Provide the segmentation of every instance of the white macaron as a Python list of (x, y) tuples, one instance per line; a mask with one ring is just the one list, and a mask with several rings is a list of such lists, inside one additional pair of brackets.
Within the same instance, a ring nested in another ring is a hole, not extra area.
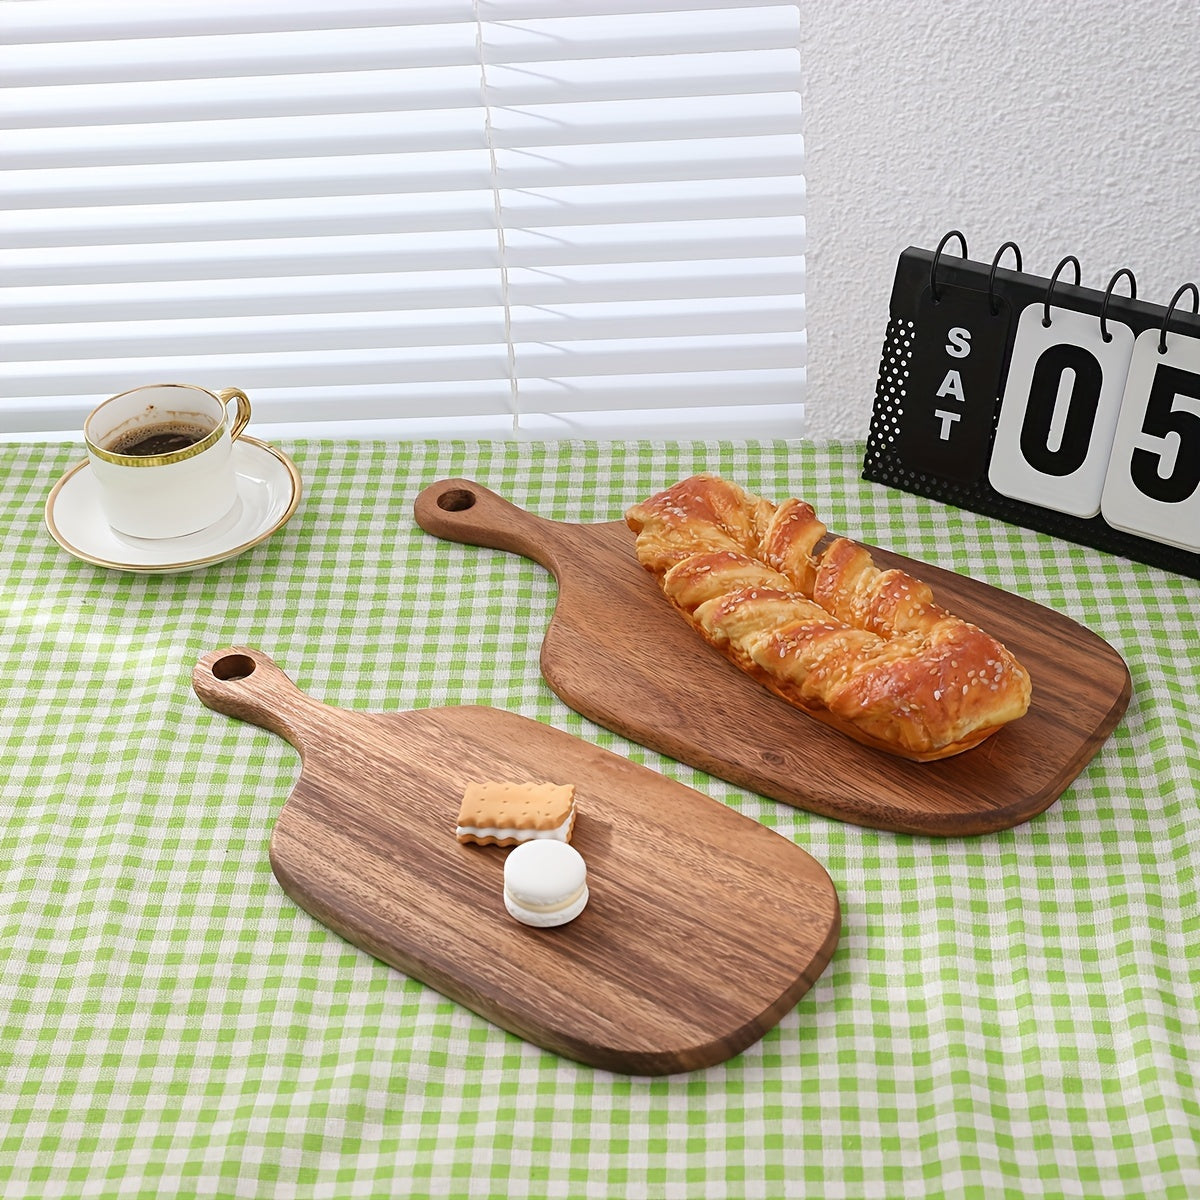
[(579, 916), (589, 900), (586, 864), (577, 850), (567, 843), (554, 840), (535, 840), (518, 845), (508, 855), (504, 868), (504, 900), (507, 911), (518, 921), (531, 926), (546, 928), (564, 924)]

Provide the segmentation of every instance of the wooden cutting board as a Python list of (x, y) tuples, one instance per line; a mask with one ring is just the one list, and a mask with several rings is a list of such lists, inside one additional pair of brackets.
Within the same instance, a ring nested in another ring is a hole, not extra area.
[[(302, 771), (272, 830), (269, 859), (282, 888), (313, 916), (359, 947), (527, 1040), (573, 1059), (614, 1071), (656, 1075), (704, 1068), (739, 1053), (775, 1025), (811, 986), (833, 954), (841, 925), (837, 894), (823, 867), (791, 841), (690, 788), (550, 726), (489, 707), (445, 707), (405, 712), (363, 713), (330, 707), (302, 693), (265, 654), (250, 647), (234, 647), (205, 654), (193, 670), (193, 688), (207, 707), (276, 732), (301, 751)], [(465, 784), (491, 779), (576, 784), (577, 814), (572, 841), (587, 863), (590, 900), (581, 916), (561, 928), (533, 929), (510, 918), (502, 902), (505, 848), (459, 844), (454, 829)]]
[(1031, 673), (1034, 697), (1028, 713), (971, 751), (932, 763), (914, 763), (862, 746), (778, 699), (720, 655), (670, 608), (653, 577), (636, 562), (634, 535), (622, 521), (592, 524), (557, 523), (522, 510), (473, 481), (447, 478), (423, 490), (414, 504), (420, 527), (440, 538), (508, 551), (534, 559), (554, 574), (560, 591), (541, 651), (541, 674), (566, 704), (596, 722), (650, 748), (765, 796), (837, 819), (886, 830), (940, 836), (987, 834), (1022, 823), (1049, 807), (1088, 763), (1124, 714), (1132, 689), (1126, 664), (1110, 645), (1074, 621), (1048, 608), (963, 576), (871, 546), (880, 567), (899, 567), (929, 583), (939, 604), (986, 630), (1007, 645)]

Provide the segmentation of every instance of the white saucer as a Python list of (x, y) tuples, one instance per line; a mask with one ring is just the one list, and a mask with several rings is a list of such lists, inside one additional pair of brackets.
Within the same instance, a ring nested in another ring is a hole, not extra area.
[(162, 574), (193, 570), (238, 556), (277, 532), (295, 512), (301, 496), (301, 477), (293, 462), (282, 451), (245, 434), (234, 443), (233, 452), (240, 497), (229, 514), (197, 533), (166, 539), (141, 539), (113, 531), (100, 512), (97, 484), (87, 459), (73, 467), (55, 485), (46, 502), (45, 517), (50, 534), (65, 551), (93, 565), (127, 571)]

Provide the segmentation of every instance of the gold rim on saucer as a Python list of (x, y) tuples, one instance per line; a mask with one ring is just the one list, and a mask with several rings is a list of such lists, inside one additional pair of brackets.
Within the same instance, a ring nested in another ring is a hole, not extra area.
[(235, 444), (255, 448), (268, 454), (280, 464), (288, 474), (291, 491), (290, 501), (282, 514), (252, 538), (210, 554), (186, 558), (177, 561), (148, 564), (129, 563), (96, 555), (74, 544), (63, 534), (54, 517), (56, 503), (63, 490), (80, 472), (90, 468), (90, 460), (84, 459), (61, 476), (50, 492), (45, 507), (46, 525), (54, 541), (71, 555), (92, 565), (134, 573), (157, 574), (195, 569), (234, 558), (264, 541), (277, 532), (288, 522), (298, 508), (302, 491), (302, 478), (293, 461), (279, 449), (257, 438), (243, 434)]

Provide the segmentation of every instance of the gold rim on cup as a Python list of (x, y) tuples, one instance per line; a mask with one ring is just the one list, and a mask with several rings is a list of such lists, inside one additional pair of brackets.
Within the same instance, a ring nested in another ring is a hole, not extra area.
[(201, 453), (216, 443), (223, 434), (228, 422), (228, 412), (205, 437), (189, 446), (165, 454), (140, 456), (117, 453), (100, 446), (89, 437), (88, 426), (93, 416), (109, 403), (136, 392), (160, 388), (175, 388), (202, 392), (214, 399), (226, 410), (230, 400), (237, 399), (237, 414), (229, 427), (231, 442), (239, 437), (250, 420), (250, 402), (248, 396), (239, 388), (225, 388), (215, 393), (199, 385), (171, 383), (138, 386), (113, 396), (98, 406), (89, 417), (84, 428), (84, 439), (89, 452), (106, 461), (119, 465), (133, 467), (151, 467), (182, 461)]

